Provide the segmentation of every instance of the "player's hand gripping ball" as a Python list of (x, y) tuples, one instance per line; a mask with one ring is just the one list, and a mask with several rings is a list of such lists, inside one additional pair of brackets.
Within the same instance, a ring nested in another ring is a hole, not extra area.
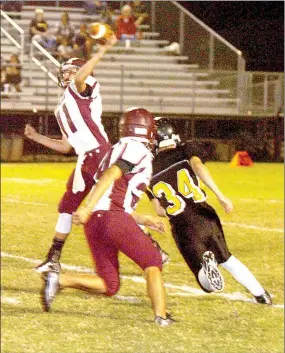
[(114, 34), (114, 32), (112, 28), (108, 25), (103, 23), (95, 22), (93, 23), (91, 23), (89, 27), (89, 31), (90, 35), (96, 42), (97, 43), (101, 45), (105, 45), (111, 39)]

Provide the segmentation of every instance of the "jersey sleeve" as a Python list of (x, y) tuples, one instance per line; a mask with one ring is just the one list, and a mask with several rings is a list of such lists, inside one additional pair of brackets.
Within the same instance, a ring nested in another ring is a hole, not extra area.
[(186, 159), (189, 160), (193, 157), (197, 157), (201, 159), (202, 163), (205, 163), (209, 158), (207, 149), (205, 145), (205, 144), (198, 142), (194, 142), (188, 141), (190, 142), (186, 142), (183, 146), (184, 154)]
[(141, 163), (141, 162), (147, 155), (146, 147), (140, 142), (136, 141), (128, 141), (125, 145), (120, 156), (118, 158), (115, 164), (119, 166), (119, 167), (124, 173), (125, 174), (131, 172), (135, 167)]
[(86, 88), (84, 92), (79, 93), (73, 80), (69, 86), (70, 88), (79, 98), (84, 99), (91, 99), (89, 98), (95, 99), (99, 94), (100, 88), (99, 84), (95, 78), (89, 75), (85, 81), (86, 85)]

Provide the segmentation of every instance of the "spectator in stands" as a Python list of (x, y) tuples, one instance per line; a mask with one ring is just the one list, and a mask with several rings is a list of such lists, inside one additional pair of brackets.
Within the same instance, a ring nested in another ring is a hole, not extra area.
[(101, 15), (102, 12), (108, 10), (106, 9), (108, 8), (107, 1), (102, 1), (86, 0), (88, 1), (84, 1), (84, 7), (86, 11), (86, 13), (91, 17), (91, 21), (93, 16), (99, 15), (97, 16)]
[(109, 8), (107, 8), (101, 12), (100, 21), (101, 22), (102, 22), (106, 24), (107, 24), (114, 29), (115, 29), (115, 23), (113, 19), (113, 15), (111, 11), (110, 12)]
[(21, 64), (18, 55), (14, 54), (12, 54), (9, 61), (7, 62), (5, 71), (3, 77), (3, 83), (2, 80), (2, 76), (1, 79), (1, 83), (4, 87), (6, 92), (10, 90), (11, 86), (14, 86), (17, 92), (21, 92), (20, 84), (22, 80), (21, 73)]
[(61, 40), (61, 44), (58, 47), (56, 52), (56, 56), (59, 61), (62, 62), (67, 60), (73, 56), (73, 52), (74, 52), (73, 48), (70, 43), (70, 42), (67, 37), (63, 37)]
[(86, 23), (82, 23), (79, 30), (75, 35), (74, 42), (74, 46), (73, 46), (78, 55), (75, 55), (88, 60), (89, 56), (90, 57), (95, 41), (90, 37)]
[(148, 13), (147, 13), (145, 4), (144, 2), (139, 0), (134, 0), (136, 1), (132, 1), (130, 5), (132, 9), (132, 11), (134, 15), (135, 19), (139, 19), (137, 18), (143, 17), (143, 20), (147, 18), (148, 17)]
[(122, 7), (121, 14), (117, 19), (116, 27), (117, 31), (117, 38), (120, 40), (131, 40), (140, 39), (141, 35), (138, 33), (137, 28), (140, 25), (144, 18), (145, 17), (141, 16), (136, 20), (134, 16), (132, 14), (132, 8), (128, 5), (126, 5)]
[(41, 9), (36, 9), (35, 12), (35, 16), (31, 21), (29, 26), (30, 38), (39, 41), (42, 36), (46, 33), (48, 29), (48, 25), (45, 19), (44, 18), (44, 11)]
[(63, 12), (61, 16), (61, 22), (58, 23), (56, 27), (55, 34), (57, 38), (57, 42), (58, 44), (62, 44), (62, 40), (65, 39), (68, 41), (68, 44), (71, 44), (74, 36), (75, 32), (74, 26), (70, 23), (69, 15), (67, 12)]
[(1, 77), (0, 90), (1, 92), (4, 91), (4, 84), (6, 80), (6, 68), (3, 64), (3, 59), (1, 56), (0, 69), (0, 79)]

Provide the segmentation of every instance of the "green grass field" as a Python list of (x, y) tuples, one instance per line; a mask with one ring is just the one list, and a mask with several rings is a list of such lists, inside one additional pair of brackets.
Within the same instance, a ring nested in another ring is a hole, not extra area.
[[(121, 255), (122, 286), (118, 295), (112, 298), (96, 297), (86, 293), (69, 290), (61, 293), (56, 299), (51, 313), (43, 313), (40, 306), (39, 293), (42, 279), (32, 270), (38, 260), (44, 259), (52, 238), (57, 216), (57, 203), (64, 190), (67, 177), (74, 164), (2, 164), (2, 299), (2, 352), (53, 353), (129, 352), (138, 353), (163, 353), (170, 352), (215, 353), (283, 352), (283, 197), (283, 166), (275, 164), (257, 164), (250, 168), (230, 168), (228, 164), (209, 162), (208, 167), (222, 189), (234, 201), (235, 211), (230, 215), (226, 215), (213, 197), (209, 195), (209, 202), (216, 208), (222, 219), (229, 247), (233, 254), (246, 264), (270, 293), (274, 295), (274, 306), (270, 307), (254, 304), (250, 294), (224, 271), (226, 286), (223, 294), (203, 294), (182, 259), (169, 232), (165, 235), (153, 234), (171, 256), (171, 263), (164, 268), (164, 278), (167, 285), (167, 298), (168, 306), (177, 321), (174, 325), (166, 328), (157, 327), (152, 321), (153, 317), (140, 270), (134, 263)], [(81, 227), (74, 227), (63, 251), (61, 263), (91, 268), (92, 262)], [(138, 208), (147, 214), (153, 212), (147, 200), (143, 199)]]

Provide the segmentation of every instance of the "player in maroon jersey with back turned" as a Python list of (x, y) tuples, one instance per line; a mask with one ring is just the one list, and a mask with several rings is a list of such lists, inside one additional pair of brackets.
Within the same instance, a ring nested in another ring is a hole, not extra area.
[(164, 226), (160, 219), (152, 216), (137, 214), (133, 209), (149, 183), (152, 173), (152, 155), (149, 149), (155, 137), (155, 129), (154, 118), (147, 110), (139, 108), (132, 108), (125, 112), (120, 121), (120, 140), (112, 149), (104, 160), (96, 176), (99, 180), (90, 193), (85, 207), (81, 207), (74, 215), (74, 223), (78, 224), (83, 223), (87, 240), (92, 253), (97, 275), (60, 274), (60, 266), (54, 267), (43, 277), (44, 283), (41, 294), (43, 309), (49, 311), (53, 300), (59, 289), (72, 288), (83, 290), (97, 294), (114, 295), (120, 288), (118, 254), (120, 250), (141, 267), (144, 271), (147, 283), (147, 291), (151, 301), (155, 317), (155, 323), (161, 326), (169, 326), (173, 320), (166, 314), (164, 286), (161, 273), (162, 267), (162, 259), (159, 251), (145, 235), (138, 224), (160, 231), (164, 231)]

